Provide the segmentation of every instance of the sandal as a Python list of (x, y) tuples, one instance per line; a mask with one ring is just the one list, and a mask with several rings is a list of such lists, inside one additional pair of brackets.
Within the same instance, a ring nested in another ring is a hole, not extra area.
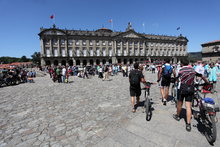
[(191, 130), (191, 124), (186, 124), (186, 129), (189, 133)]
[(135, 113), (136, 111), (135, 107), (134, 109), (133, 107), (132, 112)]
[(180, 120), (180, 118), (177, 114), (173, 114), (173, 118), (178, 121)]

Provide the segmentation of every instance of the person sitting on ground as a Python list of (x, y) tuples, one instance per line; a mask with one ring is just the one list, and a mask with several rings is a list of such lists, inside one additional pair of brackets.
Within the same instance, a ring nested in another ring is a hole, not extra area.
[(130, 92), (132, 107), (133, 108), (132, 111), (133, 113), (136, 112), (135, 103), (135, 96), (136, 98), (136, 104), (138, 104), (140, 99), (141, 91), (141, 87), (140, 82), (145, 83), (146, 83), (145, 79), (144, 78), (144, 74), (143, 76), (142, 71), (138, 70), (139, 69), (139, 65), (140, 64), (136, 63), (134, 65), (134, 70), (131, 71), (129, 75), (130, 88)]

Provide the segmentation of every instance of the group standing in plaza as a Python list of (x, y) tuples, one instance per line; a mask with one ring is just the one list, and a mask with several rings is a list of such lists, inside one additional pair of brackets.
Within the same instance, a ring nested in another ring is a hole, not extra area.
[[(185, 99), (186, 107), (186, 130), (191, 132), (191, 125), (192, 107), (192, 103), (194, 96), (194, 83), (203, 80), (204, 83), (213, 85), (212, 92), (216, 92), (216, 85), (219, 73), (220, 73), (220, 64), (218, 63), (214, 64), (214, 63), (207, 64), (200, 61), (193, 65), (189, 64), (188, 60), (182, 60), (180, 64), (175, 64), (171, 65), (169, 60), (165, 60), (164, 64), (159, 64), (157, 67), (158, 73), (158, 77), (157, 81), (160, 88), (162, 104), (166, 106), (169, 96), (169, 89), (171, 82), (177, 82), (177, 113), (173, 114), (173, 118), (178, 121), (181, 119), (180, 115), (182, 108), (183, 102)], [(134, 70), (131, 71), (129, 75), (130, 88), (130, 92), (132, 107), (132, 112), (135, 112), (137, 107), (134, 107), (140, 103), (141, 87), (140, 82), (146, 84), (146, 81), (142, 72), (143, 68), (136, 63), (134, 65)], [(136, 105), (135, 103), (135, 96), (136, 97)]]

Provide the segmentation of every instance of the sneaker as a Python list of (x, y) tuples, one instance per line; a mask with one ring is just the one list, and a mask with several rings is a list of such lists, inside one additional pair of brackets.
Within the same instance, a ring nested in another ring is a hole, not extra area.
[(191, 130), (191, 124), (186, 124), (186, 129), (189, 133)]
[(166, 99), (163, 100), (163, 105), (166, 105)]
[(173, 118), (178, 121), (180, 120), (180, 118), (177, 114), (173, 114)]

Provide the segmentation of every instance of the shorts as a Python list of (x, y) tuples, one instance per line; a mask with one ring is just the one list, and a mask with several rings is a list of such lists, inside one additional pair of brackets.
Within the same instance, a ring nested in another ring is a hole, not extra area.
[(134, 96), (139, 97), (141, 94), (141, 88), (136, 88), (130, 87), (130, 96), (133, 97)]
[(193, 98), (194, 95), (192, 94), (180, 94), (180, 89), (177, 94), (177, 98), (178, 100), (183, 102), (184, 98), (186, 102), (192, 102)]
[(162, 78), (161, 85), (162, 87), (166, 86), (164, 87), (169, 87), (171, 82), (171, 78), (167, 79), (166, 78)]

